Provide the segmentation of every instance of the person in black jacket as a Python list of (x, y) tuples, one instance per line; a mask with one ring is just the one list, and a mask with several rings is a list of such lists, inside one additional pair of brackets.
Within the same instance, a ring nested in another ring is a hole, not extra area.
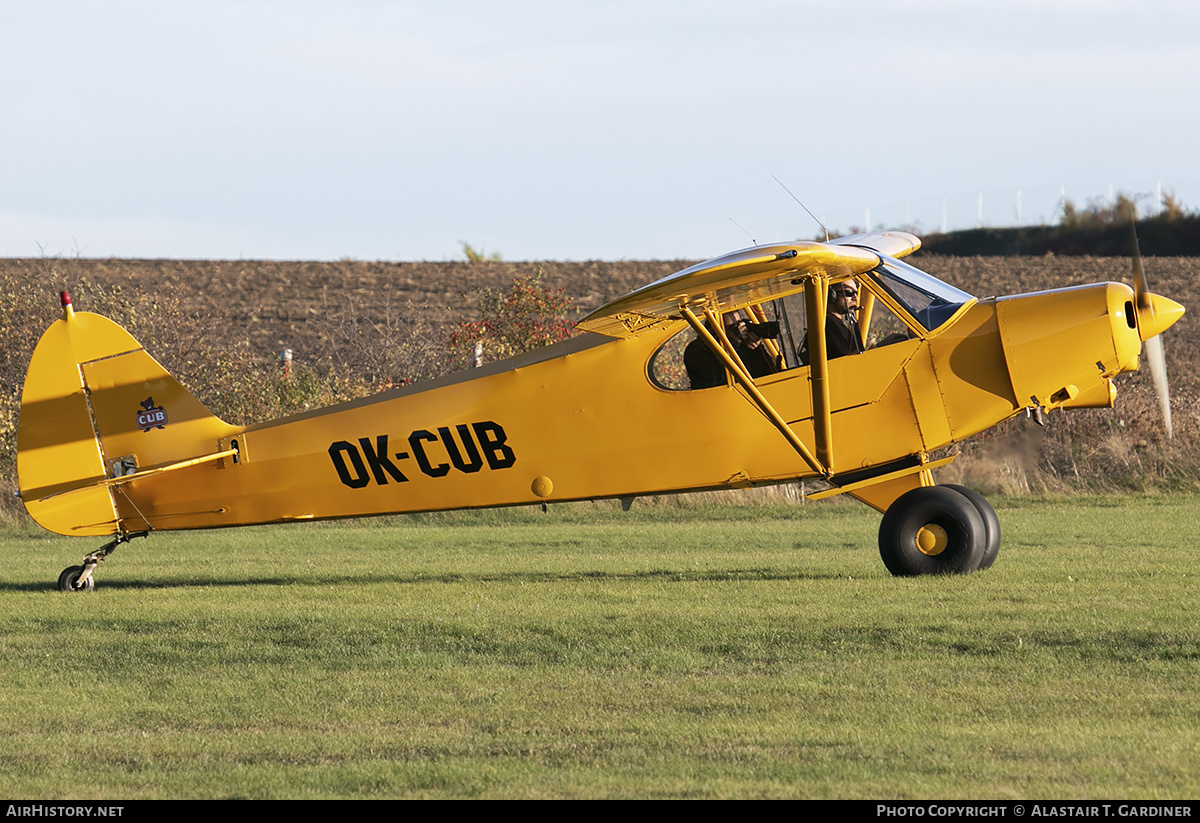
[(826, 322), (826, 334), (827, 356), (829, 360), (850, 354), (862, 353), (863, 349), (858, 330), (857, 318), (859, 287), (855, 280), (847, 280), (831, 286), (829, 290), (828, 307)]
[[(724, 366), (705, 341), (698, 336), (690, 342), (684, 351), (683, 359), (686, 372), (689, 379), (691, 390), (715, 387), (725, 384), (725, 371)], [(711, 328), (710, 324), (706, 322), (706, 326)]]
[[(847, 280), (829, 287), (825, 328), (826, 336), (826, 356), (829, 361), (846, 355), (861, 353), (863, 350), (857, 322), (859, 287), (856, 281)], [(807, 335), (805, 336), (799, 351), (799, 360), (802, 365), (810, 365)]]
[[(781, 366), (779, 357), (771, 353), (770, 349), (764, 342), (765, 338), (777, 338), (780, 330), (778, 322), (753, 323), (739, 317), (737, 313), (725, 316), (725, 333), (751, 377), (755, 378), (778, 372)], [(692, 389), (715, 387), (726, 383), (725, 367), (704, 341), (698, 337), (684, 349), (684, 364)], [(706, 320), (706, 326), (713, 330)]]
[(727, 333), (740, 359), (751, 377), (757, 378), (780, 371), (781, 365), (779, 356), (772, 353), (764, 340), (778, 338), (780, 330), (778, 322), (755, 323), (740, 318), (731, 326), (727, 327)]

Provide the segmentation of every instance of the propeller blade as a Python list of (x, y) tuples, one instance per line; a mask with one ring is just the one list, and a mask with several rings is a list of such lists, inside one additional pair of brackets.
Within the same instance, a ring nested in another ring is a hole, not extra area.
[(1161, 336), (1155, 336), (1144, 342), (1144, 349), (1158, 399), (1165, 429), (1170, 439), (1173, 435), (1171, 412), (1163, 342)]
[(1144, 344), (1144, 350), (1162, 415), (1164, 427), (1170, 439), (1173, 435), (1173, 431), (1164, 348), (1160, 333), (1174, 323), (1185, 312), (1181, 305), (1150, 292), (1139, 248), (1135, 223), (1131, 220), (1132, 254), (1132, 271), (1137, 309), (1139, 334)]
[(1140, 252), (1135, 223), (1131, 220), (1132, 254), (1132, 266), (1133, 284), (1139, 311), (1150, 307), (1148, 282), (1146, 278)]

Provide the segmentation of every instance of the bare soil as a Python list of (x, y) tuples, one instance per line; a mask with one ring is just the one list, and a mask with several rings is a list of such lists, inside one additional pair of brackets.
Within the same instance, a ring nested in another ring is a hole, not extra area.
[(65, 274), (67, 282), (85, 280), (97, 285), (173, 294), (180, 298), (186, 311), (220, 318), (240, 332), (260, 353), (269, 354), (287, 346), (299, 357), (319, 355), (323, 324), (315, 321), (324, 313), (344, 309), (351, 301), (367, 318), (406, 312), (409, 306), (426, 314), (423, 319), (436, 326), (476, 319), (475, 290), (506, 287), (516, 277), (540, 271), (543, 286), (564, 289), (585, 313), (637, 287), (690, 265), (688, 261), (511, 263), (505, 262), (383, 262), (103, 260), (65, 259), (42, 261), (0, 259), (0, 266), (45, 273), (48, 282), (62, 279), (49, 273)]

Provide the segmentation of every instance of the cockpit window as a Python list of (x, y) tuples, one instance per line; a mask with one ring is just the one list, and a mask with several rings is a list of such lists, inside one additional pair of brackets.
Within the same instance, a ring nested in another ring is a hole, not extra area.
[[(975, 298), (897, 259), (881, 256), (879, 265), (869, 273), (837, 278), (829, 287), (825, 335), (828, 361), (851, 356), (875, 357), (875, 351), (921, 337), (942, 325), (961, 307)], [(752, 380), (774, 381), (776, 374), (809, 366), (806, 300), (803, 290), (760, 302), (722, 314), (723, 336), (728, 347), (727, 351), (741, 361)], [(677, 333), (649, 358), (647, 374), (654, 386), (675, 392), (728, 386), (732, 378), (718, 356), (689, 328)], [(852, 283), (860, 284), (856, 306), (844, 301), (838, 313), (838, 295)], [(905, 312), (894, 311), (893, 299)]]
[(955, 288), (908, 264), (891, 258), (882, 257), (882, 264), (872, 272), (875, 280), (929, 332), (946, 322), (964, 303), (974, 299), (972, 295)]

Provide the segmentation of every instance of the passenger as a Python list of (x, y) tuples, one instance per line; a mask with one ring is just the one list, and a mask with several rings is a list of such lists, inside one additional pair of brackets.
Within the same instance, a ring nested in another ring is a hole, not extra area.
[[(763, 344), (765, 339), (779, 336), (779, 325), (775, 322), (759, 324), (750, 322), (739, 317), (739, 312), (727, 316), (726, 335), (746, 369), (753, 379), (780, 371), (780, 357), (772, 354), (769, 347)], [(697, 336), (685, 349), (683, 357), (685, 369), (692, 389), (700, 389), (724, 385), (726, 381), (724, 365), (704, 340)], [(712, 331), (711, 325), (706, 321), (706, 326)]]
[(764, 341), (769, 338), (778, 338), (780, 330), (778, 322), (753, 323), (740, 319), (726, 329), (736, 352), (749, 373), (754, 378), (776, 373), (781, 370), (781, 357), (772, 353), (770, 348)]
[(725, 385), (725, 371), (724, 366), (703, 338), (698, 336), (686, 346), (683, 356), (684, 365), (692, 390)]

